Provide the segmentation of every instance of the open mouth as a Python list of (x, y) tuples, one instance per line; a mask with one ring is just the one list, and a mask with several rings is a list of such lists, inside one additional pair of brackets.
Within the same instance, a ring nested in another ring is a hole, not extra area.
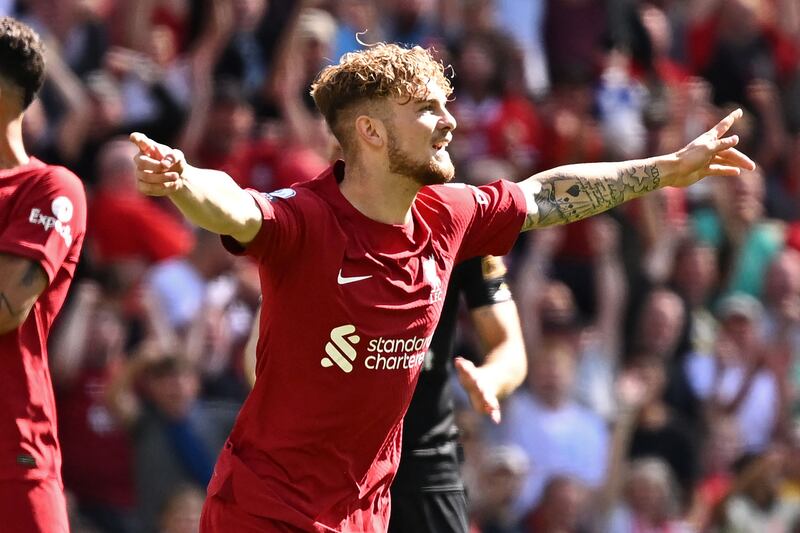
[(433, 149), (437, 151), (440, 151), (445, 149), (449, 143), (449, 141), (447, 140), (442, 140), (432, 145)]

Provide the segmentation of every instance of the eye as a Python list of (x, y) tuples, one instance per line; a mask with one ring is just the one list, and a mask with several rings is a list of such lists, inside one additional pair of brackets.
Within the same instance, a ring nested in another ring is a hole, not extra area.
[(428, 103), (423, 106), (420, 110), (422, 112), (434, 112), (435, 110), (435, 105), (432, 103)]

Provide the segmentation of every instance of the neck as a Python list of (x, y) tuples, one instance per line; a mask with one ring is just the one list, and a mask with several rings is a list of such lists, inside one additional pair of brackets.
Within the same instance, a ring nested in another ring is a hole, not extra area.
[(20, 115), (12, 119), (0, 122), (0, 162), (0, 168), (5, 169), (13, 168), (29, 163), (29, 158), (24, 148), (22, 132), (22, 116)]
[[(405, 224), (411, 220), (411, 206), (417, 193), (421, 186), (409, 177), (388, 172), (372, 171), (366, 171), (364, 166), (357, 163), (345, 165), (345, 178), (339, 185), (340, 190), (344, 197), (360, 212), (372, 220), (386, 224)], [(380, 168), (379, 165), (372, 165), (368, 168)]]

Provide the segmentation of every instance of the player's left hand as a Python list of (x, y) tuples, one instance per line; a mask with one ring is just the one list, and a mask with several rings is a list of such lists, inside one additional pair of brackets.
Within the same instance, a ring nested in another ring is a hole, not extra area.
[(755, 170), (755, 164), (751, 159), (734, 147), (739, 143), (738, 135), (724, 136), (737, 120), (743, 116), (742, 109), (736, 109), (709, 130), (698, 137), (685, 147), (674, 154), (677, 161), (677, 170), (675, 178), (667, 184), (673, 186), (684, 187), (688, 186), (707, 176), (738, 176), (742, 170)]
[(501, 415), (499, 403), (495, 390), (491, 382), (491, 378), (479, 367), (477, 367), (470, 361), (460, 357), (455, 357), (455, 366), (460, 383), (464, 388), (468, 394), (472, 405), (475, 410), (489, 415), (495, 423), (501, 422)]

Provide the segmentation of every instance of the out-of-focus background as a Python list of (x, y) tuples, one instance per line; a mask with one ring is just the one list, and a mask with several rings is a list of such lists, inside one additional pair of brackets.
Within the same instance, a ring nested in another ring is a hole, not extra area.
[[(64, 476), (76, 532), (195, 532), (212, 463), (249, 388), (242, 356), (260, 294), (254, 265), (224, 253), (218, 238), (187, 226), (168, 202), (137, 194), (127, 133), (136, 130), (183, 149), (192, 163), (226, 170), (243, 186), (269, 191), (312, 178), (337, 156), (334, 144), (307, 93), (318, 69), (366, 43), (386, 41), (429, 46), (455, 72), (452, 110), (459, 124), (451, 150), (459, 179), (476, 185), (499, 177), (516, 180), (558, 164), (642, 157), (677, 150), (737, 105), (746, 111), (735, 132), (759, 168), (738, 178), (706, 180), (685, 191), (666, 189), (586, 222), (525, 234), (507, 259), (531, 360), (527, 380), (504, 405), (503, 423), (495, 427), (462, 404), (458, 411), (466, 457), (464, 469), (475, 533), (537, 532), (670, 533), (689, 531), (800, 532), (800, 49), (800, 2), (793, 0), (341, 0), (299, 2), (276, 0), (1, 0), (0, 13), (21, 17), (39, 30), (48, 43), (48, 77), (44, 90), (27, 115), (24, 132), (30, 152), (48, 162), (63, 164), (81, 175), (90, 196), (88, 242), (76, 281), (51, 339), (52, 375), (57, 393)], [(457, 353), (480, 357), (468, 321), (463, 322)]]

